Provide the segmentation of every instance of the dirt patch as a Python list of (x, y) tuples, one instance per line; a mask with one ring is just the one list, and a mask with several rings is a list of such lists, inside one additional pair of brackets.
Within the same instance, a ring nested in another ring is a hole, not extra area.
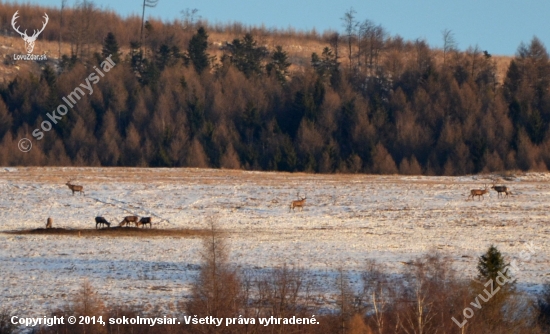
[(159, 237), (200, 237), (208, 235), (208, 230), (198, 229), (153, 229), (145, 228), (123, 227), (112, 227), (114, 228), (92, 229), (75, 229), (53, 228), (47, 229), (43, 228), (22, 230), (3, 232), (7, 234), (24, 235), (64, 235), (86, 237)]

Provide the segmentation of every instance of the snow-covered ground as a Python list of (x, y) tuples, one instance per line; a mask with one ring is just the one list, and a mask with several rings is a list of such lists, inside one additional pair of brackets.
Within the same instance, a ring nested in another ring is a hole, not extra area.
[[(319, 275), (329, 277), (339, 268), (352, 271), (362, 270), (366, 259), (376, 259), (394, 272), (402, 270), (405, 262), (427, 253), (437, 251), (450, 258), (461, 276), (474, 277), (478, 257), (493, 243), (512, 261), (531, 243), (537, 250), (529, 261), (521, 262), (518, 282), (527, 289), (535, 289), (549, 280), (550, 247), (547, 241), (550, 234), (550, 174), (535, 173), (521, 174), (504, 181), (514, 192), (513, 197), (499, 198), (493, 190), (481, 201), (467, 199), (470, 189), (491, 185), (491, 176), (441, 177), (294, 174), (193, 169), (67, 168), (0, 168), (0, 231), (6, 231), (44, 227), (47, 217), (54, 218), (54, 227), (75, 228), (95, 228), (94, 217), (100, 215), (117, 224), (125, 215), (153, 216), (159, 223), (154, 228), (205, 228), (209, 217), (213, 217), (221, 229), (227, 230), (231, 261), (244, 268), (271, 268), (285, 264), (304, 268)], [(199, 238), (150, 237), (144, 238), (77, 237), (45, 235), (12, 235), (1, 233), (0, 238), (0, 304), (13, 307), (25, 316), (38, 315), (66, 303), (68, 296), (79, 288), (83, 279), (87, 279), (105, 296), (114, 301), (158, 306), (169, 309), (188, 294), (189, 283), (197, 273), (201, 243)], [(298, 192), (308, 200), (303, 211), (289, 212), (289, 205)], [(85, 196), (72, 195), (65, 183), (70, 179), (85, 187)]]

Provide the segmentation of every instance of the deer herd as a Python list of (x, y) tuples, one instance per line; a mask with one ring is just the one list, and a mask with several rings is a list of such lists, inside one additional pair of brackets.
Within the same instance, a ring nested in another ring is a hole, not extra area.
[[(135, 224), (135, 228), (140, 226), (144, 227), (148, 224), (151, 229), (152, 227), (152, 218), (150, 217), (142, 217), (140, 220), (138, 216), (127, 216), (119, 223), (119, 227), (127, 226), (131, 224), (131, 223)], [(97, 217), (95, 218), (96, 224), (96, 229), (101, 226), (105, 227), (110, 228), (111, 223), (110, 223), (103, 217)]]
[[(472, 198), (473, 200), (477, 195), (480, 201), (482, 197), (489, 192), (489, 188), (486, 184), (484, 189), (472, 189), (470, 192), (470, 196), (469, 194), (468, 199)], [(506, 197), (513, 194), (507, 186), (498, 186), (494, 184), (493, 184), (491, 188), (492, 189), (496, 191), (498, 195), (496, 196), (500, 198), (500, 197), (503, 192)]]
[[(141, 219), (137, 216), (127, 216), (119, 223), (119, 227), (129, 226), (134, 223), (135, 227), (145, 227), (149, 224), (149, 228), (152, 228), (152, 217), (141, 217)], [(104, 227), (110, 228), (111, 223), (109, 222), (103, 217), (99, 216), (95, 218), (96, 225), (96, 229)], [(72, 192), (73, 196), (75, 192), (79, 192), (81, 195), (84, 194), (84, 186), (72, 184), (70, 179), (66, 184)], [(52, 228), (53, 222), (52, 218), (47, 218), (46, 228)]]
[[(152, 217), (142, 217), (141, 219), (137, 216), (127, 216), (119, 223), (119, 227), (129, 226), (133, 224), (137, 227), (146, 227), (147, 224), (152, 229)], [(480, 201), (489, 191), (489, 187), (485, 185), (484, 189), (472, 189), (468, 198), (474, 200), (476, 195)], [(307, 196), (302, 197), (297, 193), (298, 200), (291, 201), (289, 212), (297, 208), (303, 209), (306, 203)], [(512, 194), (511, 190), (505, 185), (498, 186), (494, 184), (490, 187), (498, 193), (498, 197), (503, 196), (507, 197)], [(79, 192), (81, 195), (84, 194), (84, 186), (72, 184), (70, 179), (66, 184), (72, 192), (73, 196), (75, 192)], [(96, 229), (98, 228), (105, 227), (110, 228), (111, 223), (109, 222), (103, 217), (99, 216), (95, 218), (96, 225)], [(47, 221), (46, 228), (52, 228), (53, 222), (52, 218), (48, 218)]]

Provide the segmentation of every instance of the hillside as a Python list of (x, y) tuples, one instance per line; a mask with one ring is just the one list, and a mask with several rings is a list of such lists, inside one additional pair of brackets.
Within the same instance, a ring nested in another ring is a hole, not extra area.
[[(273, 49), (279, 44), (287, 53), (291, 63), (290, 72), (302, 72), (310, 66), (312, 52), (320, 54), (327, 43), (322, 36), (312, 36), (301, 34), (282, 36), (273, 36), (266, 32), (262, 32), (259, 43), (268, 49)], [(5, 35), (0, 35), (0, 44), (2, 59), (12, 58), (13, 54), (24, 53), (24, 41), (8, 27), (3, 30), (9, 33)], [(240, 38), (244, 34), (220, 32), (209, 32), (209, 42), (207, 52), (219, 60), (223, 55), (223, 46), (231, 42), (236, 38)], [(13, 80), (23, 69), (23, 73), (29, 70), (39, 74), (39, 65), (25, 62), (18, 62), (17, 64), (2, 62), (0, 66), (0, 73), (5, 80)], [(59, 42), (39, 38), (34, 50), (34, 54), (46, 54), (51, 61), (51, 65), (59, 63)], [(498, 81), (502, 84), (512, 57), (506, 56), (492, 55), (495, 62)], [(61, 42), (61, 54), (71, 55), (71, 44), (67, 42)], [(434, 59), (438, 65), (443, 62), (443, 51), (434, 49)], [(97, 42), (90, 45), (91, 52), (101, 52), (102, 44)], [(129, 55), (130, 51), (128, 46), (121, 45), (120, 51), (123, 57)], [(346, 57), (341, 57), (340, 61), (344, 67), (350, 62)], [(188, 35), (192, 35), (191, 30)]]
[[(47, 11), (51, 21), (36, 45), (35, 54), (48, 54), (48, 62), (12, 61), (9, 56), (23, 48), (23, 41), (11, 32), (10, 20), (16, 8), (12, 5), (0, 5), (0, 26), (6, 34), (0, 40), (3, 57), (0, 113), (0, 165), (36, 165), (206, 167), (238, 169), (352, 173), (454, 175), (507, 170), (547, 170), (550, 165), (550, 66), (545, 46), (536, 38), (519, 46), (517, 56), (510, 58), (492, 55), (479, 47), (463, 51), (434, 49), (421, 40), (409, 41), (387, 34), (382, 26), (369, 21), (362, 22), (364, 29), (342, 32), (304, 32), (247, 27), (237, 24), (223, 26), (189, 20), (169, 22), (146, 21), (142, 46), (139, 41), (140, 21), (137, 17), (121, 18), (114, 13), (97, 9), (89, 1), (64, 10), (64, 25), (60, 26), (61, 12), (48, 8), (22, 6), (20, 16), (33, 17), (27, 28), (41, 27), (40, 12)], [(117, 66), (89, 86), (87, 95), (83, 90), (92, 78), (87, 76), (111, 54)], [(66, 97), (80, 90), (81, 96), (65, 117), (47, 115), (65, 102)], [(21, 152), (17, 146), (26, 137), (23, 148), (33, 145), (31, 152)], [(61, 62), (58, 42), (61, 36)]]

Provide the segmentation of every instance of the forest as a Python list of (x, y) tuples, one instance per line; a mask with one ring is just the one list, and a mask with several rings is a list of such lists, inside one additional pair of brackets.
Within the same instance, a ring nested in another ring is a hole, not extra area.
[[(510, 170), (547, 171), (550, 166), (550, 64), (547, 49), (536, 37), (518, 46), (517, 52), (502, 75), (498, 73), (494, 55), (478, 46), (459, 51), (451, 31), (443, 32), (444, 48), (432, 48), (422, 39), (410, 41), (388, 34), (382, 26), (368, 19), (363, 20), (351, 9), (342, 15), (342, 30), (321, 33), (248, 27), (238, 24), (214, 25), (194, 16), (189, 10), (184, 18), (170, 22), (147, 20), (141, 29), (140, 17), (119, 17), (116, 13), (98, 8), (91, 1), (83, 1), (70, 8), (45, 8), (29, 5), (0, 4), (1, 30), (16, 43), (22, 43), (9, 24), (16, 9), (38, 28), (44, 12), (48, 12), (50, 23), (37, 42), (59, 44), (59, 48), (32, 70), (20, 72), (0, 84), (0, 165), (72, 166), (201, 167), (292, 172), (457, 175)], [(93, 94), (86, 94), (40, 141), (33, 138), (32, 131), (40, 127), (50, 113), (110, 54), (117, 65), (95, 85)], [(297, 45), (315, 45), (316, 49), (302, 56), (289, 49)], [(24, 153), (17, 148), (20, 138), (32, 139), (32, 151)], [(4, 67), (14, 67), (23, 61), (13, 61), (11, 54), (4, 54)]]

